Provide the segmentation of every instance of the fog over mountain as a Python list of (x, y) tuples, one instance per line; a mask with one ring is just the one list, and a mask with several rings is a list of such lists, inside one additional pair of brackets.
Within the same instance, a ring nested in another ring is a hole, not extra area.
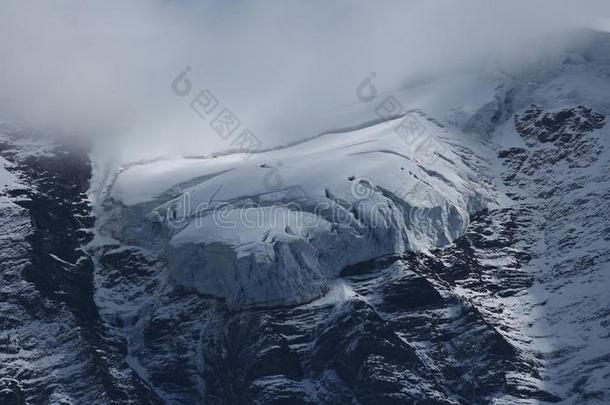
[(204, 154), (228, 148), (227, 142), (221, 139), (190, 109), (186, 100), (175, 96), (170, 90), (171, 81), (186, 67), (191, 67), (190, 76), (195, 92), (208, 88), (225, 107), (229, 109), (267, 146), (285, 143), (330, 129), (357, 124), (374, 116), (372, 106), (357, 99), (356, 87), (373, 72), (375, 86), (381, 95), (448, 71), (497, 69), (514, 70), (549, 57), (576, 41), (567, 35), (573, 29), (590, 25), (593, 19), (609, 14), (610, 6), (602, 0), (578, 2), (562, 0), (494, 2), (483, 1), (321, 1), (183, 1), (36, 2), (4, 1), (0, 18), (0, 59), (1, 116), (11, 122), (19, 121), (49, 130), (112, 138), (113, 155), (122, 154), (125, 160), (174, 152)]
[(41, 1), (5, 0), (0, 4), (0, 404), (270, 405), (379, 404), (479, 405), (610, 404), (610, 6), (608, 1), (371, 0)]

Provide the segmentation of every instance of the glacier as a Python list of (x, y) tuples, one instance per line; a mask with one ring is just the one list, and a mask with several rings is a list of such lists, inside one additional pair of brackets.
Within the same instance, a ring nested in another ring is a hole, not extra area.
[(485, 207), (488, 197), (481, 191), (476, 154), (459, 151), (449, 142), (457, 137), (419, 111), (411, 111), (400, 117), (346, 132), (327, 133), (286, 147), (250, 153), (245, 152), (202, 157), (166, 159), (134, 164), (122, 169), (107, 188), (103, 206), (101, 229), (116, 239), (159, 251), (167, 260), (167, 269), (176, 283), (204, 294), (224, 298), (230, 308), (302, 304), (322, 296), (344, 267), (380, 256), (410, 250), (423, 250), (446, 245), (464, 233), (471, 215)]
[[(360, 305), (395, 320), (393, 305), (402, 308), (409, 302), (399, 292), (377, 288), (412, 272), (426, 280), (449, 301), (454, 294), (465, 305), (441, 310), (454, 321), (474, 307), (494, 348), (483, 375), (492, 378), (488, 368), (497, 363), (496, 344), (510, 360), (503, 382), (503, 394), (487, 401), (497, 403), (583, 402), (603, 403), (607, 397), (607, 343), (608, 264), (607, 223), (609, 139), (603, 117), (609, 116), (608, 89), (609, 43), (607, 35), (595, 33), (589, 45), (522, 72), (463, 73), (437, 79), (394, 93), (416, 118), (440, 154), (423, 156), (395, 130), (405, 116), (353, 130), (326, 134), (286, 147), (252, 154), (244, 153), (139, 162), (122, 167), (105, 188), (98, 215), (100, 234), (111, 235), (119, 245), (135, 246), (160, 259), (159, 271), (169, 273), (172, 282), (204, 294), (224, 298), (239, 319), (260, 315), (254, 307), (307, 304), (294, 307), (293, 316), (307, 318), (294, 328), (303, 328), (314, 308), (332, 306), (329, 322), (343, 317), (347, 307)], [(418, 357), (440, 362), (445, 349), (412, 331), (408, 321), (398, 335), (407, 336)], [(354, 273), (351, 266), (390, 253), (398, 253), (399, 261), (388, 268), (381, 259), (374, 275)], [(409, 294), (425, 294), (427, 304), (440, 301), (422, 281)], [(281, 384), (255, 380), (272, 392), (285, 390)], [(300, 344), (285, 338), (292, 349), (301, 352)], [(212, 322), (216, 315), (206, 314), (203, 322)], [(278, 325), (288, 323), (279, 314)]]

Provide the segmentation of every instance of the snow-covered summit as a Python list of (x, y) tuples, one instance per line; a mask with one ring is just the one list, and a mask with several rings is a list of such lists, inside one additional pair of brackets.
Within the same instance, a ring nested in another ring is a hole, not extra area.
[(476, 179), (481, 178), (467, 162), (477, 160), (476, 156), (455, 144), (449, 132), (420, 113), (411, 112), (403, 117), (348, 132), (325, 134), (285, 148), (256, 153), (238, 153), (213, 157), (164, 160), (130, 166), (122, 170), (108, 190), (105, 205), (112, 220), (101, 222), (119, 240), (157, 249), (167, 256), (168, 268), (175, 281), (202, 293), (225, 298), (231, 307), (296, 304), (317, 298), (327, 291), (328, 282), (346, 266), (382, 255), (410, 250), (423, 250), (447, 244), (462, 234), (469, 222), (469, 215), (483, 208), (485, 198)]

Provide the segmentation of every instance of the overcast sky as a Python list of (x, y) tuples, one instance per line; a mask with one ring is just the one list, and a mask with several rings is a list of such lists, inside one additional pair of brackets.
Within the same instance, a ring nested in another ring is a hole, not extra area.
[[(594, 18), (610, 15), (608, 1), (531, 0), (527, 1), (452, 0), (424, 1), (272, 0), (250, 1), (84, 1), (72, 0), (42, 1), (2, 0), (0, 12), (0, 116), (5, 120), (109, 139), (127, 159), (144, 154), (175, 153), (205, 154), (228, 146), (206, 123), (189, 108), (189, 101), (207, 88), (222, 108), (229, 108), (245, 128), (251, 129), (266, 146), (283, 143), (358, 120), (344, 111), (358, 110), (355, 87), (373, 71), (381, 91), (398, 88), (415, 79), (448, 71), (493, 69), (494, 64), (515, 67), (546, 57), (567, 44), (566, 34), (575, 27), (583, 27)], [(172, 80), (188, 66), (192, 91), (182, 98), (172, 92)]]

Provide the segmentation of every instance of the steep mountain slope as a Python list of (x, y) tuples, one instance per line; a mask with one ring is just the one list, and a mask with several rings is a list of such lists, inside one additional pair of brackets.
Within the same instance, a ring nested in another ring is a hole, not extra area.
[(124, 363), (120, 341), (106, 332), (93, 299), (93, 265), (83, 247), (92, 237), (93, 220), (86, 194), (91, 165), (82, 150), (41, 139), (38, 135), (11, 128), (2, 128), (0, 151), (6, 168), (14, 173), (13, 179), (0, 197), (1, 225), (0, 344), (0, 404), (49, 403), (55, 404), (82, 403), (123, 403), (135, 397), (146, 403), (154, 403), (154, 399)]
[[(248, 156), (236, 154), (135, 163), (114, 173), (94, 197), (96, 226), (84, 193), (92, 170), (84, 152), (4, 129), (2, 182), (8, 185), (1, 198), (2, 256), (0, 331), (0, 401), (11, 403), (377, 404), (382, 403), (471, 404), (610, 403), (610, 276), (608, 272), (610, 257), (610, 135), (606, 119), (610, 113), (610, 38), (596, 32), (587, 46), (524, 72), (454, 75), (395, 92), (404, 107), (415, 109), (410, 133), (397, 130), (404, 121), (395, 117), (360, 129), (323, 135), (295, 145)], [(102, 176), (94, 171), (95, 186)]]
[(610, 299), (608, 273), (610, 262), (610, 249), (608, 229), (608, 198), (610, 194), (610, 163), (608, 135), (605, 116), (583, 106), (547, 112), (534, 104), (515, 118), (515, 127), (527, 145), (523, 148), (514, 147), (500, 152), (507, 168), (503, 175), (503, 181), (514, 201), (512, 208), (529, 221), (525, 234), (531, 259), (526, 266), (527, 272), (537, 280), (527, 293), (538, 305), (536, 309), (527, 307), (533, 325), (527, 329), (536, 353), (544, 359), (546, 372), (553, 388), (578, 401), (594, 401), (607, 402), (610, 398), (608, 357), (610, 353), (608, 306)]
[[(458, 134), (458, 138), (445, 137), (442, 145), (477, 175), (479, 191), (495, 197), (485, 213), (476, 217), (467, 234), (448, 247), (421, 258), (427, 264), (418, 274), (440, 294), (454, 294), (477, 311), (489, 333), (502, 343), (476, 342), (477, 350), (465, 356), (471, 361), (488, 365), (477, 372), (453, 371), (462, 376), (453, 386), (444, 365), (434, 370), (436, 377), (421, 377), (421, 381), (441, 381), (440, 388), (419, 389), (427, 397), (439, 396), (445, 400), (507, 403), (563, 400), (569, 403), (587, 401), (607, 402), (607, 327), (608, 279), (605, 273), (608, 258), (607, 245), (608, 141), (605, 123), (609, 105), (605, 98), (608, 88), (608, 38), (597, 33), (588, 48), (569, 54), (552, 64), (510, 76), (502, 74), (476, 78), (460, 77), (443, 79), (412, 91), (416, 96), (402, 104), (430, 106), (435, 121), (444, 127), (443, 133)], [(344, 392), (347, 398), (357, 398), (362, 402), (383, 392), (398, 399), (405, 392), (415, 392), (397, 370), (417, 370), (416, 365), (389, 366), (369, 347), (363, 359), (378, 359), (378, 365), (399, 388), (365, 394), (358, 391), (358, 387), (376, 385), (339, 373), (340, 385), (330, 390), (309, 365), (312, 354), (303, 355), (300, 368), (308, 378), (295, 386), (294, 377), (280, 380), (259, 377), (248, 384), (240, 377), (242, 393), (258, 387), (268, 398), (281, 392), (306, 391), (304, 387), (315, 388), (315, 392)], [(392, 326), (392, 333), (403, 338), (398, 320), (405, 315), (386, 312), (377, 304), (387, 300), (407, 304), (413, 289), (407, 288), (395, 298), (381, 286), (387, 275), (370, 284), (373, 297), (357, 292), (359, 287), (345, 284), (334, 309), (363, 305)], [(451, 356), (434, 345), (429, 328), (423, 334), (407, 340), (422, 363), (427, 357), (452, 363)], [(460, 98), (453, 94), (458, 82), (476, 86), (475, 98)], [(443, 331), (460, 354), (468, 344), (451, 329)], [(413, 271), (414, 263), (401, 259), (396, 265), (400, 274)], [(407, 217), (423, 229), (435, 221), (425, 216), (419, 218)], [(458, 100), (461, 104), (442, 109), (433, 100)], [(294, 350), (314, 345), (298, 340)], [(437, 95), (432, 101), (419, 97), (420, 93)], [(360, 370), (360, 363), (349, 363), (349, 370)], [(358, 321), (352, 327), (362, 331), (364, 321)], [(225, 332), (220, 341), (231, 340), (231, 332)], [(496, 151), (486, 164), (481, 156), (490, 156), (489, 150)], [(384, 274), (383, 266), (373, 265), (374, 271)], [(469, 363), (455, 354), (454, 363)], [(407, 322), (405, 330), (413, 331), (414, 325)], [(246, 313), (235, 314), (242, 323)], [(491, 351), (488, 363), (484, 360), (487, 350)], [(430, 322), (428, 314), (416, 314)], [(474, 321), (465, 327), (477, 329)], [(319, 338), (315, 333), (310, 342), (317, 342)], [(335, 374), (339, 363), (332, 363)], [(402, 291), (398, 280), (394, 288)], [(249, 339), (259, 340), (254, 333)]]

